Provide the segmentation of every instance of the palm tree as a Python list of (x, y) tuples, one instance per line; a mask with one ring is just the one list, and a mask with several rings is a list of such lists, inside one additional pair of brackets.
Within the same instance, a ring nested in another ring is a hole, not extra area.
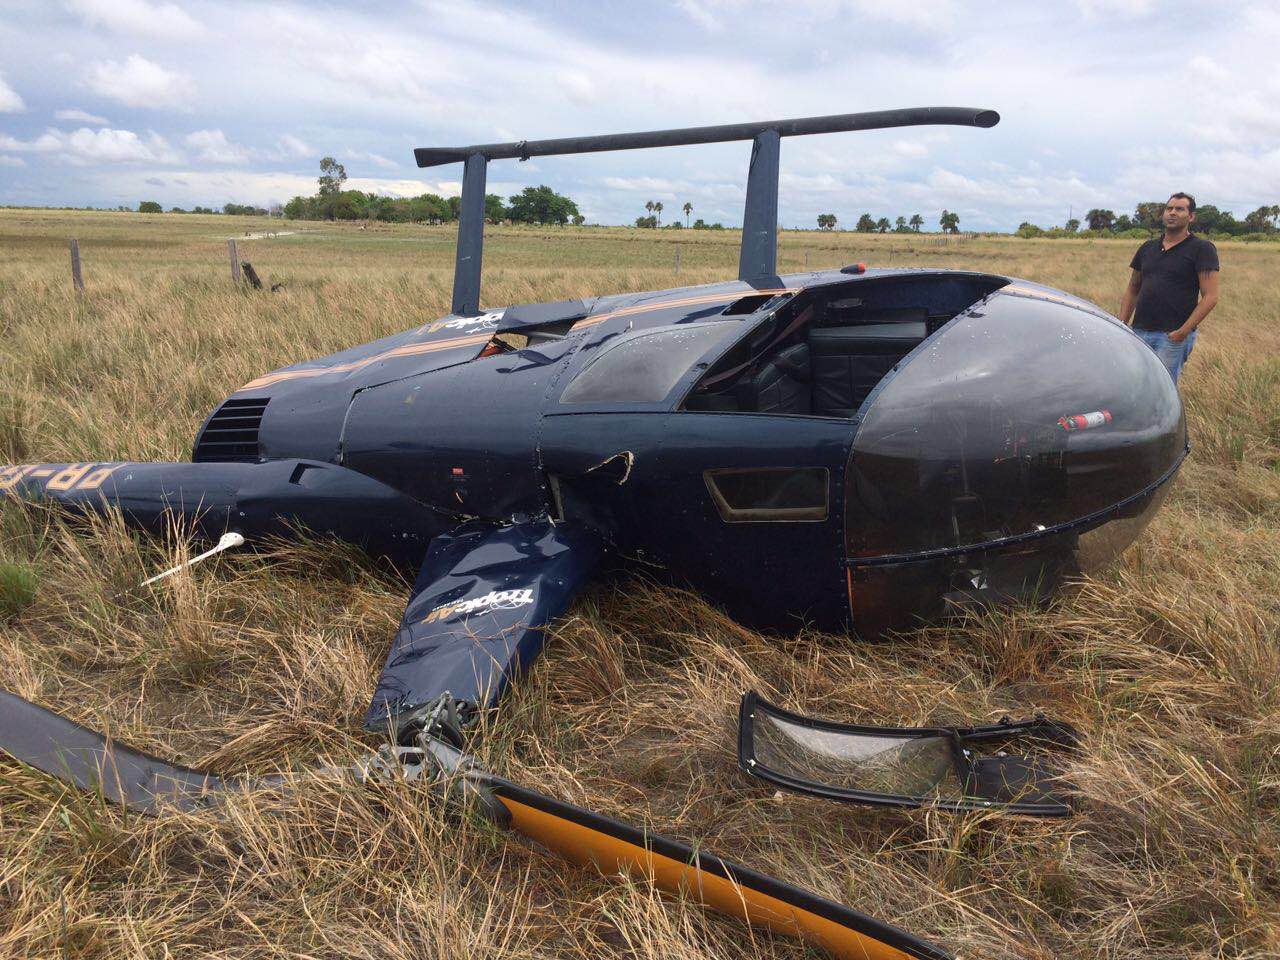
[(686, 201), (683, 207), (683, 211), (686, 217), (686, 228), (689, 224), (689, 218), (693, 208), (691, 202)]
[(660, 226), (661, 220), (661, 213), (664, 205), (659, 201), (653, 204), (653, 208), (657, 218), (657, 225)]
[(645, 205), (646, 210), (651, 216), (653, 213), (655, 205), (653, 201), (647, 201)]

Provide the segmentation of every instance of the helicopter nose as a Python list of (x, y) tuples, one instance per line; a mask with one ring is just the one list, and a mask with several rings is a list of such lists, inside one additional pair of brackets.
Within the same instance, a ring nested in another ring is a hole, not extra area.
[(899, 365), (869, 399), (853, 443), (846, 492), (846, 540), (853, 621), (860, 633), (871, 634), (945, 612), (948, 601), (1009, 599), (1052, 590), (1064, 577), (1098, 568), (1112, 559), (1137, 536), (1160, 502), (1187, 449), (1183, 411), (1174, 383), (1152, 351), (1124, 325), (1089, 302), (1033, 284), (1019, 282), (1006, 286), (952, 320)]

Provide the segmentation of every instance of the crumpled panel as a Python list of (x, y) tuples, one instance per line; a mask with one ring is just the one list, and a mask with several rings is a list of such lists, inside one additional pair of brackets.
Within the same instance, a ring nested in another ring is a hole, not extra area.
[(432, 540), (364, 722), (370, 730), (386, 730), (390, 719), (447, 694), (481, 709), (497, 702), (511, 678), (525, 669), (542, 650), (545, 624), (565, 610), (604, 552), (599, 537), (578, 523), (541, 520), (502, 526), (476, 522)]

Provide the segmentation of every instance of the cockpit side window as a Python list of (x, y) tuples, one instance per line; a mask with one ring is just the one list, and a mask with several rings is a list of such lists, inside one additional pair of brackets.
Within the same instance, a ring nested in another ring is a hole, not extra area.
[(719, 469), (706, 471), (703, 478), (724, 522), (798, 521), (821, 521), (828, 518), (829, 474), (825, 467), (784, 468)]

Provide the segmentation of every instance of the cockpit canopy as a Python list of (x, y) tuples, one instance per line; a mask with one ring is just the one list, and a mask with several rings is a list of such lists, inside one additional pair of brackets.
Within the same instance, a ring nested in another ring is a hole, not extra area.
[(768, 313), (711, 365), (682, 406), (691, 411), (746, 412), (853, 419), (878, 383), (924, 340), (965, 309), (1008, 282), (1003, 278), (973, 274), (920, 272), (865, 279), (800, 292), (782, 308)]
[(873, 389), (905, 356), (957, 314), (1009, 281), (976, 273), (895, 273), (884, 276), (768, 291), (741, 297), (725, 306), (699, 310), (665, 326), (634, 329), (584, 347), (587, 358), (560, 396), (560, 404), (572, 405), (650, 404), (694, 412), (741, 412), (853, 419)]

